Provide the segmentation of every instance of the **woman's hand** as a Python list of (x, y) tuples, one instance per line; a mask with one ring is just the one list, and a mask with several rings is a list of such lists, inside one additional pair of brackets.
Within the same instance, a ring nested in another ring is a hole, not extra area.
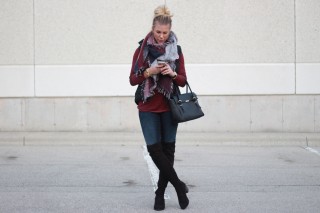
[(147, 78), (151, 76), (152, 75), (153, 75), (157, 74), (161, 72), (162, 65), (158, 65), (154, 67), (150, 67), (145, 70), (144, 73), (143, 72), (145, 78)]
[(168, 75), (173, 78), (177, 75), (171, 68), (168, 64), (163, 64), (165, 65), (158, 65), (154, 67), (151, 67), (147, 69), (148, 72), (146, 73), (145, 71), (145, 76), (146, 78), (151, 76), (152, 75), (158, 74), (161, 73), (163, 75)]
[(153, 75), (158, 74), (162, 72), (161, 70), (163, 67), (163, 65), (158, 65), (154, 67), (150, 67), (149, 70), (150, 75)]
[(164, 64), (166, 65), (162, 67), (161, 70), (161, 74), (164, 75), (168, 75), (173, 78), (174, 76), (175, 78), (176, 74), (171, 68), (168, 64)]

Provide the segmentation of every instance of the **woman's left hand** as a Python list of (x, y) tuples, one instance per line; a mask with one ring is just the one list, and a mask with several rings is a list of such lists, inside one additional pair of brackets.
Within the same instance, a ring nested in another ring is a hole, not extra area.
[(167, 64), (161, 68), (161, 74), (164, 75), (169, 75), (170, 77), (174, 77), (175, 75), (175, 73), (174, 72), (168, 64)]

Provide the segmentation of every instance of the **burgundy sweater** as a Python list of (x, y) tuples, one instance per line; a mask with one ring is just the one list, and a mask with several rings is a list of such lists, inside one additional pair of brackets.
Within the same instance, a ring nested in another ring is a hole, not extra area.
[[(154, 90), (155, 94), (146, 102), (144, 103), (141, 101), (139, 102), (138, 107), (139, 111), (148, 112), (156, 112), (158, 113), (163, 112), (170, 111), (170, 107), (169, 106), (168, 101), (164, 95), (160, 93), (156, 90)], [(184, 59), (182, 52), (179, 55), (178, 64), (179, 62), (179, 70), (176, 70), (177, 74), (178, 74), (176, 78), (173, 81), (175, 84), (181, 87), (185, 86), (186, 80), (187, 79), (185, 70)], [(140, 50), (141, 49), (137, 48), (134, 54), (132, 62), (132, 66), (130, 74), (130, 83), (133, 87), (134, 86), (141, 84), (145, 79), (144, 75), (138, 76), (134, 73), (134, 66), (138, 56)]]

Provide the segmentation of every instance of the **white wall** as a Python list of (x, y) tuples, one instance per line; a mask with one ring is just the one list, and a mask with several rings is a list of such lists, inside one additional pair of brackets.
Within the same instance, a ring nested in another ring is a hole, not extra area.
[[(20, 65), (0, 66), (0, 97), (68, 97), (99, 96), (133, 96), (135, 88), (131, 87), (129, 83), (130, 64), (118, 65), (116, 65)], [(301, 94), (320, 94), (320, 63), (249, 63), (242, 63), (240, 64), (187, 64), (186, 67), (189, 81), (193, 89), (200, 95), (252, 95)]]
[[(186, 66), (189, 81), (193, 89), (200, 95), (226, 95), (235, 94), (239, 95), (250, 94), (295, 94), (295, 76), (293, 64), (189, 64)], [(72, 65), (64, 66), (58, 65), (52, 66), (40, 65), (36, 67), (36, 96), (41, 97), (72, 96), (129, 96), (134, 94), (134, 89), (129, 84), (129, 75), (130, 65)]]
[[(123, 123), (120, 112), (109, 112), (101, 106), (114, 101), (114, 106), (133, 114), (136, 107), (127, 108), (122, 106), (132, 101), (130, 97), (114, 97), (118, 96), (131, 96), (135, 93), (128, 80), (132, 57), (138, 41), (142, 39), (151, 28), (152, 14), (155, 7), (163, 3), (163, 0), (145, 1), (138, 0), (124, 1), (102, 0), (0, 0), (0, 130), (28, 131), (93, 130), (103, 129), (114, 130), (110, 125), (104, 126), (105, 122), (120, 122), (116, 130), (129, 130), (137, 125), (136, 121)], [(204, 106), (208, 112), (201, 125), (185, 124), (181, 127), (188, 130), (228, 131), (319, 131), (320, 60), (320, 1), (316, 0), (227, 0), (205, 1), (179, 0), (169, 0), (168, 5), (174, 14), (173, 29), (178, 36), (185, 58), (188, 77), (193, 89), (205, 99)], [(223, 102), (221, 106), (212, 114), (210, 107), (212, 102), (216, 104)], [(87, 112), (90, 108), (100, 110), (96, 118)], [(76, 124), (75, 126), (67, 124), (69, 115)], [(99, 121), (98, 117), (106, 115), (108, 119)], [(269, 106), (275, 110), (264, 110), (262, 106)], [(59, 110), (54, 112), (42, 115), (49, 110)], [(237, 116), (234, 121), (229, 115)], [(235, 111), (234, 104), (240, 111)], [(79, 107), (74, 111), (73, 106)]]
[[(0, 39), (0, 97), (84, 96), (113, 96), (132, 95), (133, 92), (127, 82), (133, 52), (137, 46), (137, 42), (144, 37), (150, 28), (153, 9), (164, 1), (160, 1), (63, 0), (52, 1), (48, 0), (1, 0)], [(251, 94), (320, 94), (319, 74), (320, 60), (320, 2), (316, 0), (303, 1), (299, 0), (265, 0), (196, 1), (186, 0), (182, 2), (173, 0), (167, 2), (174, 15), (173, 30), (177, 33), (184, 52), (188, 75), (193, 87), (200, 94), (210, 95)]]

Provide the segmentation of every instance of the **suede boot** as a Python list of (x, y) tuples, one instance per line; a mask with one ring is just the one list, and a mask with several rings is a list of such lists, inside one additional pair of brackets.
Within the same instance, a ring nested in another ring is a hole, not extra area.
[[(167, 188), (168, 181), (163, 175), (161, 171), (159, 173), (158, 186), (157, 190), (155, 192), (156, 196), (155, 197), (154, 210), (160, 211), (165, 209), (165, 201), (164, 197), (166, 186)], [(175, 146), (175, 142), (170, 142), (172, 143), (162, 143), (162, 149), (169, 161), (172, 166), (174, 165), (174, 160)]]
[(188, 205), (189, 204), (189, 200), (186, 194), (188, 190), (186, 184), (181, 181), (180, 180), (177, 175), (173, 167), (168, 159), (164, 153), (162, 149), (162, 147), (161, 143), (157, 143), (157, 144), (147, 146), (148, 151), (153, 161), (160, 171), (165, 179), (167, 179), (174, 187), (176, 191), (181, 209), (185, 209)]

